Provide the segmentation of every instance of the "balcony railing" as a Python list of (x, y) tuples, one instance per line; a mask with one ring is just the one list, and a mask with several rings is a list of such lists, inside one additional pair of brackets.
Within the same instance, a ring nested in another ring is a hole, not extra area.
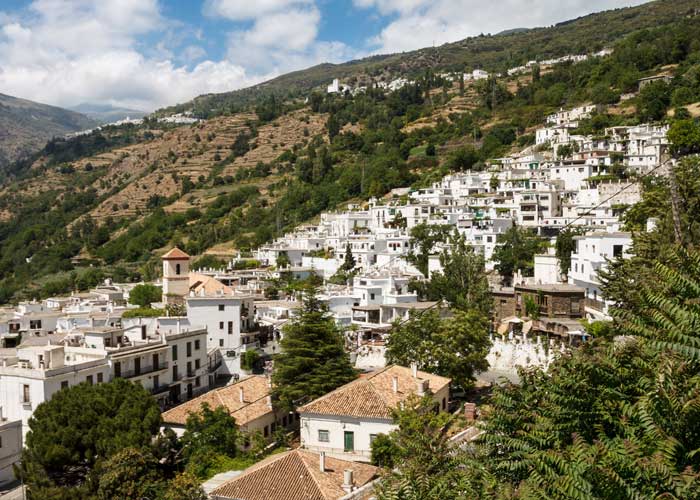
[(133, 369), (129, 370), (121, 370), (119, 377), (124, 378), (132, 378), (140, 376), (159, 371), (168, 369), (169, 364), (166, 360), (155, 365), (147, 366), (143, 366), (138, 370)]
[(169, 391), (170, 386), (166, 384), (163, 384), (156, 387), (151, 388), (150, 391), (151, 394), (154, 395), (162, 394)]

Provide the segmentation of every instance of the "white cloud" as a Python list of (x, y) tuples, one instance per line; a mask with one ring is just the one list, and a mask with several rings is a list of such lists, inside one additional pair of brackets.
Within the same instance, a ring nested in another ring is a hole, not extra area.
[(358, 53), (343, 43), (335, 41), (328, 42), (317, 40), (321, 18), (321, 14), (315, 3), (309, 0), (264, 0), (255, 4), (255, 9), (250, 8), (240, 1), (215, 0), (221, 11), (227, 8), (225, 17), (232, 19), (253, 19), (252, 24), (248, 29), (233, 31), (229, 34), (228, 58), (254, 71), (281, 73), (306, 67), (322, 62), (339, 62), (358, 55)]
[(493, 33), (512, 28), (544, 26), (583, 15), (591, 12), (643, 3), (648, 0), (496, 0), (489, 2), (478, 0), (353, 0), (356, 7), (365, 9), (372, 8), (385, 16), (394, 16), (393, 20), (374, 37), (369, 40), (376, 52), (383, 53), (406, 51), (432, 45), (437, 45), (484, 33)]
[(305, 5), (314, 5), (314, 0), (257, 0), (253, 1), (243, 0), (206, 0), (203, 11), (207, 15), (214, 17), (223, 17), (235, 21), (249, 20), (261, 18), (270, 13), (277, 12), (282, 12)]
[[(272, 75), (264, 73), (250, 74), (242, 65), (228, 61), (203, 61), (190, 68), (176, 64), (174, 52), (162, 40), (152, 45), (145, 56), (139, 49), (140, 37), (159, 34), (172, 23), (162, 17), (157, 0), (117, 0), (96, 2), (88, 0), (35, 0), (25, 14), (19, 17), (1, 16), (0, 21), (0, 92), (62, 106), (72, 106), (84, 102), (97, 102), (148, 110), (186, 100), (203, 93), (227, 91), (256, 83)], [(187, 46), (176, 59), (189, 63), (200, 61), (205, 54), (199, 46)]]

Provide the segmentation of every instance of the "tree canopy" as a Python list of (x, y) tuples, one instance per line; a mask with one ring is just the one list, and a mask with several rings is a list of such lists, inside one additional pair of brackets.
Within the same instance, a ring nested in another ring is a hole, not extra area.
[(489, 329), (490, 324), (487, 316), (474, 309), (466, 311), (456, 310), (453, 317), (441, 318), (441, 310), (433, 309), (414, 314), (407, 322), (395, 324), (387, 341), (386, 352), (387, 362), (407, 366), (415, 361), (422, 370), (451, 378), (455, 387), (468, 388), (472, 386), (476, 373), (488, 368), (486, 357), (490, 348)]
[(445, 247), (439, 255), (442, 272), (433, 272), (427, 285), (427, 295), (432, 300), (445, 300), (451, 307), (462, 310), (475, 310), (488, 317), (490, 316), (492, 310), (493, 302), (485, 269), (485, 260), (482, 254), (475, 251), (473, 247), (468, 244), (463, 236), (453, 234), (449, 240), (449, 246)]
[(333, 320), (327, 313), (315, 295), (315, 289), (306, 293), (300, 314), (286, 325), (280, 345), (282, 351), (274, 357), (274, 369), (272, 377), (274, 396), (283, 408), (292, 410), (301, 404), (324, 394), (354, 379), (356, 375), (344, 346), (344, 341)]
[(157, 433), (161, 422), (160, 411), (155, 401), (147, 391), (140, 385), (118, 378), (111, 382), (96, 385), (82, 384), (58, 391), (50, 400), (39, 405), (34, 412), (29, 422), (30, 429), (26, 437), (26, 447), (23, 453), (23, 468), (30, 490), (58, 485), (79, 486), (84, 482), (98, 461), (106, 460), (116, 453), (126, 448), (140, 448), (150, 445), (153, 436)]
[(136, 285), (130, 292), (129, 295), (129, 303), (143, 307), (150, 307), (151, 303), (161, 302), (162, 298), (162, 289), (159, 287), (148, 283)]
[(500, 236), (499, 234), (499, 241), (500, 245), (494, 250), (492, 258), (496, 263), (495, 268), (508, 282), (512, 279), (516, 271), (522, 272), (524, 276), (532, 276), (534, 271), (534, 256), (545, 249), (546, 243), (534, 234), (531, 230), (517, 226), (513, 226)]

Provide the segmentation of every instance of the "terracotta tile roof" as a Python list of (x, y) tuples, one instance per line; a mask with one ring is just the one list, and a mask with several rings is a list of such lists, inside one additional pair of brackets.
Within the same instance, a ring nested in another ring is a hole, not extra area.
[(160, 258), (167, 260), (182, 260), (189, 259), (190, 256), (178, 248), (174, 247)]
[[(267, 377), (255, 375), (236, 383), (219, 389), (213, 390), (164, 412), (162, 416), (164, 424), (185, 425), (189, 413), (196, 413), (200, 411), (202, 404), (207, 403), (213, 409), (221, 406), (225, 407), (234, 418), (238, 426), (244, 426), (250, 422), (268, 413), (274, 411), (267, 405), (267, 396), (271, 393)], [(240, 392), (243, 388), (244, 401), (240, 402)]]
[[(450, 379), (420, 371), (417, 372), (417, 379), (413, 377), (411, 369), (399, 366), (392, 365), (359, 378), (299, 408), (298, 413), (311, 413), (315, 414), (349, 416), (363, 418), (375, 418), (392, 419), (392, 410), (410, 395), (417, 392), (418, 382), (428, 380), (430, 390), (434, 393), (438, 392), (450, 383)], [(395, 376), (398, 383), (398, 391), (393, 391), (393, 382)]]
[(298, 449), (270, 457), (251, 467), (238, 476), (213, 491), (211, 497), (217, 499), (256, 500), (336, 500), (347, 494), (342, 488), (344, 469), (352, 469), (354, 486), (360, 487), (374, 479), (377, 475), (378, 469), (372, 465), (351, 462), (328, 457), (325, 458), (325, 471), (321, 472), (319, 466), (319, 455), (308, 451)]
[(212, 277), (197, 273), (191, 272), (189, 274), (189, 289), (197, 295), (201, 294), (203, 289), (206, 296), (213, 295), (217, 293), (222, 293), (228, 296), (232, 296), (233, 292), (233, 289)]

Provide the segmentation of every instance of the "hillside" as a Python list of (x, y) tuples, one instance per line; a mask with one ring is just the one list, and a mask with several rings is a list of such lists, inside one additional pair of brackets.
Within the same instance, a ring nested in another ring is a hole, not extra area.
[(95, 125), (94, 121), (82, 114), (64, 109), (6, 95), (0, 93), (0, 168), (16, 160), (21, 157), (39, 150), (43, 147), (46, 141), (56, 136), (63, 136), (69, 133), (91, 128)]
[[(667, 112), (700, 102), (700, 16), (685, 16), (686, 2), (678, 2), (682, 10), (672, 15), (668, 2), (657, 2), (658, 26), (639, 31), (639, 19), (650, 20), (633, 8), (609, 13), (610, 18), (622, 20), (607, 27), (618, 35), (612, 55), (575, 64), (568, 63), (542, 69), (539, 74), (470, 82), (463, 87), (438, 76), (439, 65), (396, 92), (374, 89), (354, 97), (307, 92), (308, 102), (270, 96), (234, 113), (223, 113), (190, 125), (174, 126), (147, 119), (143, 125), (110, 127), (68, 140), (54, 139), (35, 155), (0, 172), (0, 302), (82, 289), (109, 275), (119, 280), (151, 278), (158, 274), (157, 256), (164, 248), (176, 244), (194, 256), (215, 250), (218, 256), (249, 251), (299, 224), (348, 202), (384, 196), (396, 187), (424, 186), (453, 170), (485, 169), (488, 161), (532, 145), (534, 127), (541, 126), (546, 115), (560, 107), (592, 102), (609, 106), (609, 112), (582, 126), (587, 134), (602, 132), (605, 127), (666, 119)], [(663, 71), (674, 73), (674, 82), (620, 103), (620, 95), (637, 93), (637, 79)], [(538, 32), (543, 40), (565, 28), (561, 26), (508, 36), (516, 37)], [(528, 46), (533, 53), (544, 53), (551, 40)], [(591, 23), (586, 17), (566, 26)], [(623, 30), (632, 23), (634, 33)]]
[(110, 105), (86, 103), (82, 103), (71, 108), (71, 110), (82, 114), (100, 124), (111, 123), (127, 118), (127, 117), (132, 119), (141, 118), (147, 114), (146, 112), (127, 108), (117, 107)]
[(391, 55), (379, 55), (340, 64), (322, 64), (303, 70), (290, 73), (248, 88), (226, 93), (199, 96), (190, 102), (167, 108), (164, 113), (193, 109), (199, 116), (206, 117), (238, 110), (272, 93), (287, 98), (303, 96), (313, 89), (323, 88), (335, 78), (354, 84), (388, 81), (399, 76), (417, 77), (429, 69), (433, 71), (458, 71), (482, 68), (492, 72), (504, 72), (509, 68), (521, 65), (532, 59), (546, 59), (571, 54), (591, 53), (600, 50), (626, 35), (639, 30), (655, 27), (678, 20), (694, 12), (698, 7), (697, 0), (657, 0), (639, 6), (617, 9), (589, 15), (560, 23), (551, 27), (507, 30), (496, 35), (482, 35), (439, 46)]

